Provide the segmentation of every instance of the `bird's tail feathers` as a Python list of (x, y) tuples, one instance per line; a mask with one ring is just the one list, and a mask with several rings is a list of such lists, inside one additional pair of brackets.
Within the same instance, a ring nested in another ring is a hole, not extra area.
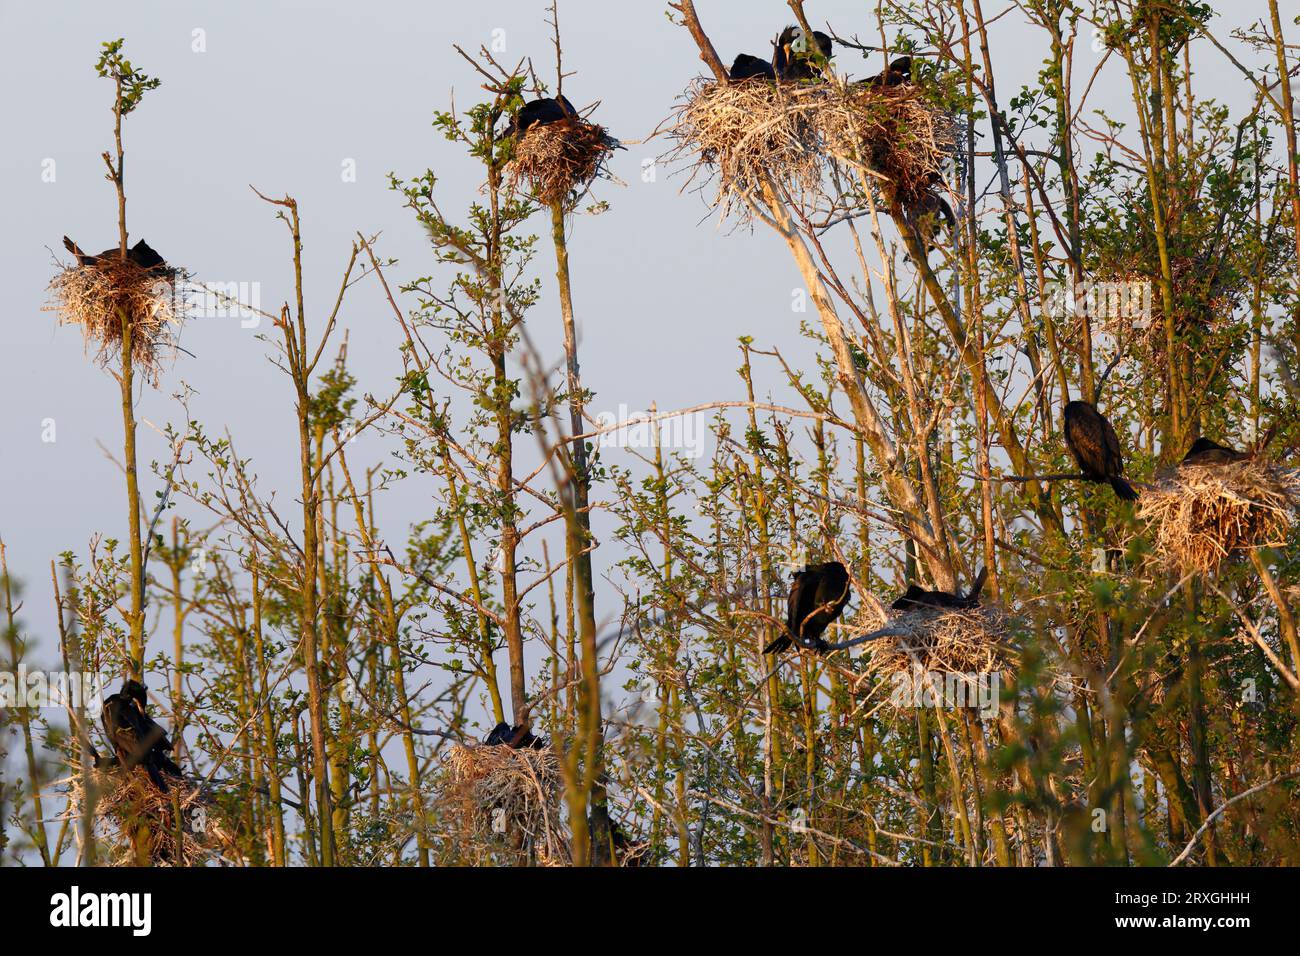
[(1137, 492), (1125, 479), (1118, 477), (1111, 477), (1109, 480), (1111, 486), (1118, 497), (1123, 500), (1128, 501), (1135, 501), (1139, 497)]

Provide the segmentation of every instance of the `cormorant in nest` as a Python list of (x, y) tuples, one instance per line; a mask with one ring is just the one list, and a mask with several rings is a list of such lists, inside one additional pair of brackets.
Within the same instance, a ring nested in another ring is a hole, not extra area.
[(503, 138), (514, 136), (517, 132), (521, 134), (526, 133), (529, 128), (535, 125), (545, 125), (571, 118), (578, 118), (579, 114), (565, 96), (561, 95), (557, 98), (540, 98), (527, 103), (519, 109), (503, 132)]
[(507, 745), (514, 749), (527, 749), (544, 750), (548, 745), (546, 738), (533, 735), (525, 725), (512, 726), (504, 722), (499, 722), (485, 739), (484, 744), (489, 745)]
[(802, 29), (797, 26), (789, 26), (781, 33), (777, 41), (773, 64), (776, 75), (782, 80), (794, 82), (820, 79), (824, 76), (815, 58), (819, 53), (822, 59), (829, 61), (833, 55), (833, 42), (828, 35), (820, 31), (814, 31), (813, 36), (817, 49), (812, 49)]
[(169, 791), (166, 777), (183, 778), (182, 770), (167, 756), (174, 748), (162, 727), (148, 717), (146, 687), (132, 679), (128, 679), (117, 694), (110, 695), (104, 702), (101, 713), (103, 728), (116, 753), (119, 763), (129, 771), (136, 766), (143, 766), (154, 786), (164, 793)]
[(987, 568), (983, 568), (979, 572), (969, 593), (964, 596), (944, 591), (924, 589), (915, 584), (910, 584), (904, 594), (893, 602), (891, 607), (896, 610), (908, 611), (926, 607), (950, 609), (972, 609), (979, 606), (979, 598), (987, 576)]
[(1122, 453), (1114, 427), (1092, 404), (1076, 400), (1068, 403), (1064, 410), (1064, 437), (1071, 454), (1088, 481), (1096, 483), (1109, 483), (1119, 498), (1128, 501), (1137, 500), (1138, 494), (1123, 477), (1124, 463)]
[[(134, 246), (129, 247), (126, 258), (144, 270), (155, 270), (166, 266), (165, 260), (141, 238)], [(113, 247), (95, 255), (85, 254), (75, 242), (65, 235), (62, 243), (77, 259), (81, 266), (91, 266), (102, 260), (118, 259), (120, 255), (120, 247)]]
[(891, 61), (885, 71), (857, 82), (861, 85), (870, 87), (885, 88), (895, 87), (911, 82), (912, 56), (903, 56)]
[(779, 635), (764, 648), (763, 653), (780, 653), (797, 642), (805, 646), (811, 645), (821, 652), (827, 650), (828, 646), (821, 636), (833, 621), (837, 619), (850, 598), (852, 591), (848, 571), (841, 562), (832, 561), (827, 563), (806, 566), (802, 571), (795, 572), (788, 600), (786, 633)]
[(1201, 437), (1196, 439), (1182, 460), (1182, 464), (1207, 465), (1225, 464), (1249, 460), (1254, 456), (1217, 443), (1205, 437)]
[(776, 81), (776, 72), (771, 63), (760, 58), (746, 53), (741, 53), (736, 58), (728, 74), (730, 81), (737, 82), (752, 79), (761, 79), (771, 81)]

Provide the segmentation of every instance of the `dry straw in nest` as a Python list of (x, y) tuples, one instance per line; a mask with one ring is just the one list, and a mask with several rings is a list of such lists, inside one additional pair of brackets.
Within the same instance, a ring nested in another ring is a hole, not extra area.
[(953, 117), (926, 100), (921, 89), (908, 85), (881, 89), (848, 83), (782, 84), (753, 80), (724, 84), (698, 78), (685, 95), (672, 132), (677, 144), (674, 154), (693, 165), (715, 171), (719, 182), (716, 203), (726, 211), (745, 207), (745, 197), (758, 193), (765, 177), (793, 193), (818, 194), (828, 161), (867, 167), (880, 188), (908, 206), (923, 197), (940, 176), (942, 164), (957, 146), (957, 123)]
[(163, 866), (191, 866), (222, 859), (222, 849), (230, 845), (230, 838), (217, 819), (215, 804), (206, 789), (192, 781), (168, 777), (169, 789), (165, 794), (154, 786), (143, 767), (128, 770), (115, 766), (101, 769), (90, 769), (72, 779), (68, 813), (71, 819), (80, 819), (89, 801), (94, 810), (94, 836), (107, 851), (107, 863), (114, 866), (132, 866), (137, 863), (131, 833), (147, 829), (149, 844), (147, 848), (151, 864)]
[(1139, 501), (1139, 515), (1156, 529), (1156, 551), (1172, 566), (1187, 572), (1212, 573), (1230, 555), (1257, 547), (1282, 544), (1300, 506), (1300, 472), (1257, 459), (1224, 464), (1183, 464), (1163, 474), (1153, 488), (1144, 491)]
[(558, 802), (560, 783), (557, 753), (553, 747), (515, 749), (507, 745), (456, 745), (451, 748), (447, 760), (451, 780), (444, 796), (450, 803), (466, 842), (476, 848), (503, 844), (546, 865), (563, 865), (570, 861), (568, 838), (560, 818)]
[(896, 675), (912, 675), (918, 669), (932, 674), (971, 675), (987, 675), (1016, 669), (1018, 655), (1010, 640), (1011, 632), (1009, 617), (1000, 607), (985, 606), (971, 609), (922, 608), (906, 611), (891, 618), (888, 636), (872, 642), (867, 672), (887, 680)]
[(539, 201), (548, 205), (563, 201), (572, 194), (579, 192), (600, 174), (608, 157), (614, 148), (614, 142), (603, 127), (577, 117), (570, 117), (555, 122), (532, 125), (517, 139), (508, 169), (511, 188), (517, 188), (521, 182), (526, 184)]
[(88, 353), (93, 350), (97, 361), (103, 366), (121, 354), (124, 335), (124, 315), (131, 331), (131, 364), (156, 381), (159, 370), (159, 352), (174, 343), (174, 335), (184, 321), (187, 305), (181, 287), (187, 276), (182, 270), (165, 267), (146, 269), (129, 260), (106, 256), (90, 264), (69, 266), (57, 274), (48, 286), (53, 301), (46, 309), (58, 313), (60, 324), (75, 325), (81, 328)]

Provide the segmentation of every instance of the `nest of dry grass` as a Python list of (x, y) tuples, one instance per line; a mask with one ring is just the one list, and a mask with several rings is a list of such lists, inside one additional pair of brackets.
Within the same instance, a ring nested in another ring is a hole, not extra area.
[(727, 211), (744, 211), (746, 197), (758, 192), (765, 177), (794, 194), (820, 194), (824, 174), (829, 163), (866, 167), (881, 190), (907, 206), (919, 201), (939, 179), (943, 162), (957, 148), (957, 119), (928, 101), (921, 89), (908, 85), (880, 89), (845, 83), (785, 84), (753, 81), (725, 84), (698, 78), (685, 94), (671, 133), (677, 144), (673, 155), (697, 169), (706, 169), (715, 175), (719, 186), (715, 204)]
[(560, 780), (557, 754), (553, 746), (542, 749), (514, 749), (506, 745), (457, 745), (452, 746), (447, 758), (449, 781), (444, 793), (466, 847), (473, 850), (505, 848), (508, 855), (535, 859), (544, 865), (567, 865), (571, 859), (567, 833), (562, 823), (559, 806)]
[(156, 866), (193, 866), (224, 859), (222, 852), (232, 844), (229, 835), (219, 821), (215, 800), (206, 788), (187, 779), (168, 778), (169, 790), (166, 794), (155, 788), (142, 766), (129, 770), (116, 766), (107, 768), (93, 768), (71, 779), (68, 813), (71, 819), (80, 819), (88, 803), (94, 808), (93, 830), (105, 862), (111, 866), (134, 866), (137, 862), (131, 834), (147, 827), (149, 860)]
[(556, 122), (532, 125), (517, 139), (508, 169), (508, 180), (512, 189), (524, 184), (541, 203), (548, 204), (564, 201), (573, 194), (580, 192), (603, 171), (609, 156), (616, 147), (605, 128), (578, 117), (570, 117)]
[(87, 265), (74, 265), (61, 270), (48, 285), (52, 303), (45, 310), (57, 312), (60, 324), (80, 326), (87, 349), (101, 366), (122, 355), (125, 329), (130, 331), (132, 364), (156, 383), (160, 367), (160, 353), (174, 345), (175, 335), (185, 319), (188, 307), (182, 288), (188, 277), (185, 271), (167, 266), (145, 269), (133, 262), (114, 257), (105, 257)]
[(1258, 547), (1283, 544), (1300, 506), (1300, 472), (1258, 459), (1218, 465), (1180, 465), (1161, 475), (1152, 489), (1145, 490), (1139, 500), (1139, 514), (1155, 531), (1157, 553), (1171, 566), (1185, 572), (1213, 573), (1231, 555)]
[(966, 675), (999, 673), (1017, 668), (1019, 656), (1011, 641), (1010, 619), (1004, 610), (995, 606), (983, 606), (971, 609), (924, 608), (905, 611), (891, 618), (889, 635), (873, 642), (867, 671), (885, 680), (896, 674), (912, 674), (918, 669), (932, 673)]

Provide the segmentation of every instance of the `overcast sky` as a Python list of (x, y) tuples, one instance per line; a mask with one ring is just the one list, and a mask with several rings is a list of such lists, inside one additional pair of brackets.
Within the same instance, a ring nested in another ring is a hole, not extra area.
[[(504, 41), (503, 63), (532, 55), (542, 76), (552, 76), (553, 60), (542, 0), (439, 2), (71, 2), (46, 4), (0, 1), (5, 147), (0, 153), (0, 188), (7, 227), (0, 236), (5, 310), (0, 333), (0, 526), (13, 574), (27, 585), (27, 629), (46, 638), (40, 658), (53, 664), (49, 562), (67, 548), (84, 558), (92, 533), (124, 534), (122, 475), (104, 449), (121, 454), (121, 422), (115, 381), (85, 358), (80, 334), (41, 309), (65, 232), (90, 251), (116, 244), (116, 208), (99, 153), (111, 146), (111, 86), (92, 71), (101, 40), (126, 37), (128, 58), (164, 83), (126, 123), (129, 229), (204, 281), (257, 283), (263, 308), (274, 309), (291, 294), (286, 231), (250, 189), (297, 198), (302, 212), (309, 315), (320, 321), (333, 299), (354, 234), (382, 232), (381, 251), (400, 260), (390, 275), (399, 282), (432, 270), (428, 240), (386, 184), (390, 170), (406, 178), (434, 168), (444, 209), (461, 210), (474, 198), (478, 171), (430, 126), (434, 110), (476, 102), (479, 79), (451, 49)], [(585, 382), (597, 395), (591, 411), (678, 407), (739, 396), (737, 338), (747, 334), (809, 368), (811, 353), (790, 303), (799, 278), (782, 244), (769, 232), (720, 228), (701, 200), (664, 166), (644, 182), (642, 163), (668, 149), (661, 139), (619, 152), (612, 168), (627, 186), (599, 183), (594, 194), (612, 205), (609, 213), (576, 221), (571, 247)], [(178, 421), (179, 409), (169, 398), (183, 380), (198, 392), (191, 409), (211, 434), (229, 428), (269, 489), (291, 498), (297, 456), (290, 385), (267, 361), (268, 347), (235, 319), (202, 319), (184, 329), (186, 351), (139, 400), (141, 465), (167, 454), (150, 425)], [(602, 100), (596, 119), (627, 142), (648, 137), (701, 66), (688, 34), (668, 21), (661, 0), (563, 0), (568, 97), (581, 107)], [(356, 287), (343, 311), (352, 368), (364, 389), (384, 394), (400, 371), (395, 324), (373, 281)], [(699, 9), (725, 61), (744, 50), (761, 55), (789, 15), (782, 0), (702, 0)], [(1034, 79), (1044, 46), (1013, 13), (992, 32), (1003, 99)], [(414, 477), (381, 504), (390, 538), (428, 514), (429, 484)], [(559, 324), (548, 243), (537, 258), (546, 294), (528, 320), (538, 342), (557, 357)], [(809, 16), (844, 33), (873, 31), (866, 0), (814, 0)], [(1100, 79), (1095, 101), (1124, 112), (1126, 77), (1112, 69)], [(355, 462), (377, 463), (392, 446), (367, 437), (351, 455)], [(1243, 86), (1226, 72), (1197, 75), (1203, 90)], [(857, 53), (844, 53), (836, 66), (848, 73), (876, 72)], [(1259, 16), (1264, 0), (1249, 0), (1235, 16)], [(150, 504), (158, 482), (146, 473), (142, 493)], [(54, 420), (56, 441), (43, 441), (47, 418)]]

